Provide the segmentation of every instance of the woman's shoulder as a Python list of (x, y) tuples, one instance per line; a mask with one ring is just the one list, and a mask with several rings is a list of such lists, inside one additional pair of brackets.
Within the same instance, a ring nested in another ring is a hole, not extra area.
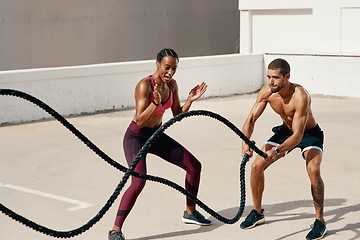
[(149, 86), (151, 86), (151, 78), (152, 77), (148, 76), (144, 78), (139, 81), (137, 85), (140, 85), (144, 87)]
[(173, 77), (168, 84), (168, 85), (170, 88), (170, 89), (174, 91), (175, 90), (177, 90), (178, 86), (176, 81)]
[(138, 84), (146, 84), (151, 85), (151, 76), (146, 76), (148, 77), (144, 77), (144, 78), (140, 80)]
[(136, 87), (136, 91), (144, 92), (148, 92), (148, 93), (152, 91), (152, 88), (151, 79), (149, 75), (148, 77), (146, 77), (142, 79), (137, 83)]

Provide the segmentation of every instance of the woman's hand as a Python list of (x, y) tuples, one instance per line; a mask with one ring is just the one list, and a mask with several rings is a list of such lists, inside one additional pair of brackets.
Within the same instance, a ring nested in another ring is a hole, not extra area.
[(158, 86), (157, 83), (154, 87), (153, 93), (154, 99), (154, 101), (158, 104), (162, 103), (161, 102), (161, 96), (158, 90)]
[(194, 87), (189, 93), (188, 101), (189, 99), (191, 102), (196, 100), (202, 96), (206, 91), (207, 87), (206, 83), (202, 82), (201, 84)]

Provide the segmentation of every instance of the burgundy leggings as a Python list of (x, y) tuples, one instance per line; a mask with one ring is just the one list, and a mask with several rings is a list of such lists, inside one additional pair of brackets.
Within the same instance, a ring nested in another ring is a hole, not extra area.
[[(192, 154), (177, 142), (164, 133), (149, 147), (149, 153), (156, 155), (173, 164), (180, 167), (186, 171), (185, 188), (195, 196), (197, 196), (198, 189), (200, 180), (201, 164)], [(128, 165), (130, 165), (135, 158), (138, 152), (148, 139), (160, 126), (152, 128), (144, 127), (140, 129), (134, 121), (129, 126), (125, 134), (123, 142), (124, 152)], [(116, 218), (115, 225), (121, 228), (127, 216), (134, 205), (137, 198), (144, 187), (146, 180), (141, 179), (131, 176), (131, 184), (122, 197)], [(140, 173), (145, 174), (147, 173), (146, 166), (146, 156), (143, 156), (133, 171)], [(195, 206), (194, 202), (187, 198), (187, 206)]]

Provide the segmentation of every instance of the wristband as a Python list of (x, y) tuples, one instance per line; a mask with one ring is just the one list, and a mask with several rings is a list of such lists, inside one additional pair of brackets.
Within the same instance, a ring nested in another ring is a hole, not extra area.
[(274, 151), (275, 149), (276, 155), (277, 157), (280, 153), (280, 151), (277, 147), (273, 147)]
[(159, 106), (159, 103), (156, 103), (153, 98), (152, 102), (155, 106)]

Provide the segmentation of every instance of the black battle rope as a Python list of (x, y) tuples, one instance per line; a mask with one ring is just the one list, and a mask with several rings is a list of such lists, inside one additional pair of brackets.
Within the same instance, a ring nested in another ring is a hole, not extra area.
[(36, 98), (26, 93), (10, 89), (0, 89), (0, 95), (9, 95), (19, 97), (31, 102), (47, 112), (67, 128), (92, 150), (109, 164), (125, 173), (123, 177), (114, 192), (104, 206), (94, 218), (79, 228), (69, 231), (56, 231), (40, 225), (12, 211), (0, 203), (0, 210), (5, 214), (17, 221), (35, 230), (47, 235), (60, 238), (68, 238), (76, 236), (84, 232), (89, 229), (102, 218), (112, 205), (125, 185), (130, 175), (147, 180), (162, 183), (175, 189), (184, 194), (211, 215), (220, 221), (228, 224), (232, 224), (238, 221), (242, 214), (245, 206), (245, 166), (249, 157), (246, 153), (243, 159), (240, 168), (241, 197), (241, 201), (239, 209), (235, 217), (230, 220), (218, 214), (184, 188), (169, 180), (155, 176), (141, 174), (133, 171), (143, 155), (147, 153), (150, 147), (166, 129), (176, 122), (180, 121), (184, 118), (192, 116), (208, 116), (216, 119), (223, 123), (231, 129), (253, 149), (256, 153), (265, 158), (266, 154), (256, 147), (254, 143), (249, 140), (236, 126), (220, 115), (207, 111), (202, 110), (186, 112), (174, 117), (160, 127), (147, 141), (139, 152), (129, 168), (123, 166), (112, 159), (97, 147), (70, 123), (48, 105)]

